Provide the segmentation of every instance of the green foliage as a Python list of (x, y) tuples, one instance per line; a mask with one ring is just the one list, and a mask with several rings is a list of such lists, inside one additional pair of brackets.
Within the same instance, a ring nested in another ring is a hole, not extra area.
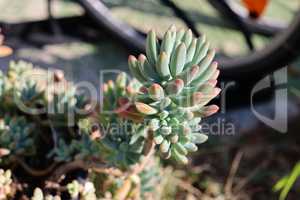
[[(8, 161), (15, 156), (34, 156), (36, 151), (43, 150), (44, 147), (40, 143), (43, 137), (54, 138), (61, 142), (58, 144), (69, 143), (70, 137), (70, 131), (75, 132), (74, 128), (79, 119), (83, 117), (74, 112), (75, 110), (84, 108), (86, 102), (84, 95), (76, 93), (76, 87), (71, 83), (66, 81), (62, 72), (57, 70), (47, 71), (36, 68), (31, 64), (22, 61), (17, 62), (11, 62), (6, 74), (0, 73), (0, 97), (1, 101), (0, 108), (0, 163), (6, 160)], [(84, 145), (89, 146), (86, 139), (82, 137), (78, 140), (72, 141), (72, 147), (76, 149), (85, 148)], [(64, 151), (58, 152), (60, 156), (66, 154)], [(51, 150), (56, 153), (59, 151)]]
[[(120, 73), (114, 81), (110, 80), (102, 86), (102, 100), (96, 108), (101, 108), (100, 112), (96, 109), (86, 115), (77, 113), (78, 109), (86, 111), (92, 107), (88, 102), (85, 95), (78, 93), (76, 85), (65, 80), (63, 72), (56, 70), (45, 71), (34, 67), (30, 64), (22, 61), (10, 64), (7, 74), (0, 72), (0, 167), (16, 164), (16, 169), (21, 169), (21, 175), (25, 170), (26, 176), (23, 181), (31, 180), (30, 174), (44, 180), (44, 177), (57, 180), (67, 178), (59, 183), (45, 181), (45, 185), (40, 190), (40, 182), (29, 187), (27, 197), (32, 195), (32, 200), (61, 200), (61, 192), (58, 188), (64, 185), (64, 195), (69, 195), (74, 199), (94, 200), (99, 199), (155, 199), (161, 180), (161, 167), (153, 152), (157, 152), (164, 158), (170, 158), (184, 164), (188, 162), (187, 153), (197, 151), (197, 145), (207, 141), (207, 135), (201, 132), (199, 124), (202, 118), (215, 113), (218, 109), (216, 105), (206, 106), (208, 102), (219, 94), (220, 89), (215, 87), (219, 73), (216, 63), (212, 62), (214, 54), (204, 37), (194, 38), (190, 30), (182, 30), (176, 31), (172, 26), (166, 33), (161, 43), (156, 39), (155, 32), (151, 31), (147, 38), (147, 56), (141, 54), (137, 59), (133, 56), (129, 56), (129, 68), (136, 79), (130, 80), (125, 73)], [(82, 170), (87, 171), (87, 178), (74, 179), (64, 175), (74, 170)], [(50, 169), (43, 169), (48, 165)]]
[(19, 154), (32, 155), (35, 151), (35, 147), (33, 144), (33, 137), (32, 139), (33, 133), (34, 125), (30, 123), (28, 123), (24, 117), (14, 117), (6, 116), (2, 119), (0, 119), (0, 144), (2, 151), (7, 150), (7, 155), (2, 155), (4, 157), (1, 157), (1, 153), (0, 154), (0, 162), (5, 156), (14, 155), (21, 155)]
[(48, 155), (48, 157), (54, 156), (54, 158), (57, 162), (61, 162), (63, 161), (67, 162), (72, 160), (75, 159), (81, 159), (83, 160), (89, 158), (93, 156), (97, 156), (99, 154), (100, 150), (97, 146), (96, 142), (92, 141), (88, 135), (83, 135), (79, 138), (81, 139), (73, 140), (72, 140), (70, 144), (66, 144), (66, 142), (62, 139), (59, 140), (57, 147), (52, 150)]
[(279, 200), (285, 200), (287, 197), (289, 192), (298, 178), (300, 177), (300, 162), (298, 162), (294, 167), (290, 174), (286, 176), (285, 176), (279, 180), (276, 184), (273, 189), (276, 192), (280, 192)]
[(135, 80), (127, 84), (128, 79), (125, 73), (122, 73), (117, 77), (115, 82), (111, 81), (103, 85), (103, 98), (102, 111), (99, 117), (100, 119), (102, 133), (105, 137), (100, 140), (101, 145), (103, 148), (103, 156), (113, 165), (115, 165), (121, 168), (127, 168), (131, 165), (136, 163), (141, 159), (143, 148), (145, 141), (141, 139), (134, 140), (135, 133), (139, 133), (142, 120), (142, 116), (137, 113), (133, 106), (128, 104), (129, 102), (134, 96), (139, 85)]
[(153, 195), (156, 190), (157, 187), (161, 181), (162, 178), (160, 177), (162, 176), (161, 167), (158, 161), (153, 161), (150, 165), (145, 168), (140, 174), (141, 193), (142, 199), (145, 199), (147, 195), (151, 194)]
[(76, 93), (76, 87), (71, 83), (66, 81), (62, 72), (58, 70), (54, 71), (45, 71), (38, 68), (34, 68), (32, 64), (27, 63), (23, 61), (11, 62), (7, 74), (0, 73), (0, 96), (4, 101), (0, 106), (0, 113), (21, 113), (38, 115), (39, 114), (48, 114), (48, 117), (54, 122), (66, 125), (68, 117), (67, 114), (74, 113), (76, 108), (81, 109), (85, 104), (85, 99), (83, 95)]

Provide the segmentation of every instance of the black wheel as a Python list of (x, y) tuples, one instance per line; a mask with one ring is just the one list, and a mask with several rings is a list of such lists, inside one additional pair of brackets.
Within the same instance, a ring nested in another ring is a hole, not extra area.
[[(238, 16), (241, 21), (241, 26), (238, 26), (246, 37), (247, 38), (251, 34), (259, 34), (272, 37), (271, 41), (262, 48), (253, 50), (244, 55), (228, 57), (230, 56), (223, 56), (221, 52), (216, 58), (219, 63), (221, 70), (222, 78), (241, 79), (245, 80), (249, 79), (258, 78), (277, 69), (285, 66), (295, 59), (300, 51), (300, 37), (298, 33), (300, 32), (300, 10), (298, 10), (291, 21), (288, 25), (272, 22), (274, 21), (253, 21), (246, 18), (243, 13), (236, 9), (231, 9), (234, 15)], [(144, 52), (145, 34), (137, 30), (128, 24), (123, 22), (114, 16), (113, 15), (108, 7), (100, 0), (78, 0), (85, 9), (99, 24), (110, 32), (115, 37), (135, 51)], [(180, 17), (192, 30), (196, 29), (190, 18), (174, 3), (170, 0), (160, 0), (160, 2), (172, 9), (176, 16), (182, 16)], [(222, 0), (208, 0), (209, 3), (218, 11), (220, 15), (226, 15), (226, 11), (217, 4)], [(201, 34), (201, 31), (194, 30), (195, 35)], [(231, 2), (234, 0), (224, 0)]]
[(145, 34), (142, 33), (137, 31), (137, 30), (125, 23), (124, 23), (113, 16), (109, 9), (106, 6), (101, 0), (78, 0), (80, 4), (84, 7), (88, 14), (92, 16), (100, 26), (105, 28), (107, 30), (112, 33), (115, 38), (118, 39), (126, 45), (135, 50), (136, 51), (144, 52), (145, 50)]

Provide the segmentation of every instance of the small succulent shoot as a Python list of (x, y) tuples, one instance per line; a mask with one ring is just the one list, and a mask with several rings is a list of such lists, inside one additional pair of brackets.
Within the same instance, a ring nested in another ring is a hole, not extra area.
[(160, 44), (153, 30), (148, 33), (146, 44), (146, 56), (141, 54), (138, 58), (131, 55), (128, 60), (129, 67), (132, 74), (142, 85), (143, 91), (137, 94), (136, 102), (134, 104), (137, 111), (143, 116), (146, 123), (146, 128), (153, 131), (154, 135), (154, 142), (158, 147), (160, 154), (165, 158), (171, 158), (185, 165), (188, 161), (187, 153), (197, 151), (197, 144), (201, 144), (207, 140), (207, 134), (199, 133), (200, 129), (199, 124), (201, 118), (209, 116), (219, 111), (217, 105), (206, 105), (220, 93), (220, 89), (216, 87), (217, 79), (219, 75), (218, 64), (214, 61), (215, 51), (209, 48), (209, 43), (204, 36), (199, 38), (195, 38), (190, 30), (178, 30), (172, 25), (164, 35)]
[(15, 192), (13, 187), (11, 186), (13, 185), (12, 174), (10, 170), (4, 170), (0, 168), (0, 199), (3, 200), (7, 199), (11, 199), (11, 198)]

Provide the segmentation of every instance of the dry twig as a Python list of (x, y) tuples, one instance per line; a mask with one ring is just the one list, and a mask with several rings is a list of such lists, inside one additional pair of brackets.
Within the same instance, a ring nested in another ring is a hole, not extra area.
[(239, 151), (236, 155), (232, 163), (230, 170), (229, 175), (225, 184), (224, 189), (225, 195), (230, 197), (231, 195), (232, 197), (232, 191), (233, 181), (236, 174), (242, 158), (243, 152), (241, 151)]

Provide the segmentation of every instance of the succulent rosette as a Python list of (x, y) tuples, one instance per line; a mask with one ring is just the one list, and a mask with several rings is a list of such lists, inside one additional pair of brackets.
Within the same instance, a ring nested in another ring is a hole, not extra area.
[(161, 42), (159, 42), (154, 31), (150, 31), (147, 37), (146, 50), (146, 55), (141, 54), (137, 58), (130, 55), (128, 61), (130, 70), (133, 75), (142, 85), (133, 102), (138, 113), (143, 115), (145, 121), (144, 126), (147, 130), (147, 134), (152, 134), (154, 143), (157, 145), (162, 156), (167, 159), (170, 158), (174, 159), (181, 163), (188, 163), (187, 153), (197, 151), (197, 144), (201, 144), (207, 140), (207, 135), (199, 132), (200, 128), (199, 124), (202, 118), (217, 112), (219, 106), (213, 105), (206, 105), (221, 92), (216, 86), (219, 73), (217, 62), (213, 62), (215, 51), (210, 49), (205, 37), (195, 38), (190, 30), (181, 30), (177, 31), (173, 25), (165, 34)]

